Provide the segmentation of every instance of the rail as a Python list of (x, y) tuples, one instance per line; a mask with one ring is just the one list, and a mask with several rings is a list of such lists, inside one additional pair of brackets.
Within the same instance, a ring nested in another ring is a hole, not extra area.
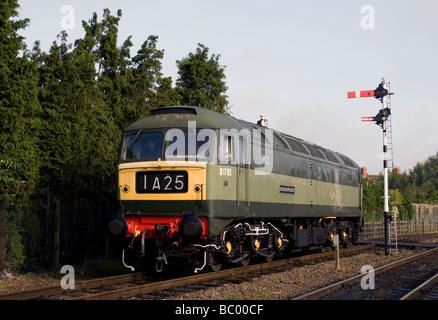
[(102, 278), (99, 278), (90, 280), (80, 281), (75, 283), (75, 289), (62, 289), (60, 285), (55, 285), (47, 287), (41, 288), (30, 289), (22, 291), (14, 292), (10, 293), (0, 294), (0, 300), (25, 300), (41, 298), (41, 297), (48, 296), (60, 295), (66, 292), (73, 292), (78, 291), (82, 289), (88, 288), (92, 288), (105, 285), (110, 285), (124, 282), (137, 281), (143, 280), (147, 277), (145, 272), (133, 273)]
[[(295, 297), (291, 300), (315, 300), (320, 299), (342, 289), (346, 288), (351, 287), (355, 284), (360, 282), (364, 275), (362, 274), (357, 275), (318, 289)], [(432, 255), (438, 252), (438, 248), (434, 248), (426, 251), (382, 266), (375, 269), (373, 274), (377, 275), (400, 267), (404, 265), (424, 258), (430, 255)]]
[(437, 273), (426, 281), (421, 284), (412, 290), (401, 298), (398, 300), (412, 300), (419, 296), (425, 291), (434, 286), (438, 283), (438, 273)]

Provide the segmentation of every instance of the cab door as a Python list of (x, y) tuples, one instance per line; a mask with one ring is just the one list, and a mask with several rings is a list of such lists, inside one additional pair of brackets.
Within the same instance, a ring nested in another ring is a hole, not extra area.
[(239, 209), (245, 209), (250, 206), (249, 193), (249, 161), (250, 155), (248, 156), (249, 145), (247, 138), (243, 136), (239, 136), (237, 146), (238, 150), (237, 155), (238, 155), (237, 162), (237, 182), (236, 195), (237, 205)]

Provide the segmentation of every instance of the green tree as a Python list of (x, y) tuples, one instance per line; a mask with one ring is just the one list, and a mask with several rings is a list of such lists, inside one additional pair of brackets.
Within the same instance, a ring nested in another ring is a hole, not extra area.
[(149, 114), (150, 110), (162, 105), (163, 103), (176, 101), (173, 89), (161, 85), (168, 82), (162, 78), (161, 67), (161, 61), (164, 54), (164, 50), (157, 49), (158, 36), (149, 36), (143, 43), (135, 56), (131, 58), (130, 50), (132, 46), (131, 36), (124, 41), (121, 47), (117, 47), (118, 37), (118, 25), (123, 13), (119, 9), (116, 16), (111, 15), (110, 9), (104, 9), (103, 20), (99, 21), (95, 12), (88, 23), (82, 22), (86, 34), (84, 39), (75, 43), (85, 47), (95, 55), (98, 68), (97, 73), (97, 82), (102, 93), (107, 110), (111, 112), (118, 128), (122, 129), (133, 122)]
[[(84, 38), (76, 41), (74, 49), (68, 42), (66, 33), (62, 32), (53, 43), (48, 53), (41, 53), (39, 57), (40, 73), (40, 93), (39, 97), (43, 110), (44, 133), (41, 138), (41, 148), (44, 159), (44, 165), (41, 171), (44, 177), (40, 189), (45, 191), (46, 211), (45, 222), (45, 259), (50, 264), (54, 217), (60, 206), (68, 208), (67, 213), (62, 215), (64, 221), (75, 221), (80, 206), (87, 206), (101, 212), (102, 203), (114, 197), (115, 177), (115, 169), (120, 132), (115, 123), (112, 110), (106, 104), (104, 94), (99, 86), (95, 64), (98, 59), (94, 50), (95, 46), (93, 38), (86, 34)], [(90, 219), (90, 225), (86, 225), (87, 220), (81, 221), (94, 236), (96, 229), (102, 221)], [(67, 240), (77, 246), (83, 237)], [(95, 213), (90, 210), (90, 217)]]
[(155, 94), (150, 103), (157, 108), (169, 106), (180, 105), (181, 97), (177, 89), (172, 87), (172, 81), (171, 77), (161, 78), (158, 82), (158, 86)]
[(147, 38), (142, 45), (140, 49), (132, 59), (132, 66), (133, 80), (132, 84), (133, 94), (132, 102), (139, 113), (137, 119), (145, 116), (149, 114), (150, 110), (159, 107), (168, 105), (177, 104), (178, 100), (175, 94), (174, 90), (171, 86), (171, 78), (163, 78), (161, 61), (164, 56), (164, 50), (157, 49), (157, 45), (158, 37), (152, 35)]
[(30, 233), (23, 227), (23, 222), (29, 222), (26, 227), (33, 228), (38, 226), (38, 218), (35, 211), (24, 215), (21, 206), (25, 205), (35, 199), (36, 187), (40, 176), (39, 172), (40, 164), (39, 138), (41, 131), (41, 122), (39, 117), (41, 112), (37, 91), (38, 79), (37, 63), (31, 59), (32, 55), (26, 46), (18, 31), (27, 27), (30, 19), (18, 19), (19, 3), (15, 0), (0, 1), (0, 129), (0, 268), (20, 269), (26, 261), (26, 250), (23, 243), (28, 242), (34, 245), (37, 239), (28, 237)]
[(220, 55), (213, 54), (210, 58), (208, 55), (210, 49), (199, 43), (195, 53), (191, 53), (186, 57), (176, 62), (178, 69), (179, 77), (176, 82), (177, 89), (181, 97), (181, 104), (198, 106), (222, 113), (228, 113), (228, 97), (225, 93), (227, 89), (225, 82), (225, 67), (219, 64)]
[(0, 159), (0, 204), (9, 204), (15, 202), (17, 194), (22, 186), (26, 183), (22, 178), (27, 167), (28, 161), (24, 159)]
[(438, 204), (438, 151), (436, 154), (429, 157), (426, 161), (422, 163), (418, 162), (410, 172), (409, 177), (409, 187), (405, 189), (410, 195), (414, 202), (421, 203)]
[(39, 151), (38, 146), (41, 124), (39, 117), (41, 111), (37, 96), (38, 71), (36, 63), (30, 60), (31, 55), (18, 31), (27, 27), (30, 19), (17, 19), (19, 6), (17, 1), (11, 0), (1, 1), (0, 8), (0, 61), (0, 125), (1, 129), (0, 136), (0, 159), (27, 159), (29, 163), (27, 170), (20, 173), (22, 180), (26, 181), (25, 186), (16, 196), (25, 198), (22, 201), (27, 201), (29, 196), (34, 190), (39, 177)]
[(364, 216), (365, 220), (372, 220), (376, 219), (377, 214), (377, 220), (381, 218), (381, 214), (383, 211), (383, 177), (380, 175), (377, 180), (371, 180), (367, 178), (363, 178), (363, 206)]
[(1, 159), (0, 162), (0, 271), (5, 268), (16, 269), (20, 269), (25, 259), (24, 252), (22, 230), (21, 226), (23, 221), (21, 209), (14, 205), (5, 205), (7, 204), (14, 203), (17, 197), (16, 193), (25, 182), (21, 179), (22, 174), (26, 169), (27, 161), (23, 159), (18, 160), (14, 159)]
[(400, 174), (395, 170), (389, 174), (389, 192), (391, 202), (390, 207), (393, 204), (397, 206), (400, 214), (400, 219), (411, 219), (414, 213), (414, 208), (412, 202), (415, 187), (411, 184), (411, 176), (405, 173)]
[(77, 192), (81, 189), (86, 189), (86, 193), (99, 190), (103, 177), (112, 176), (116, 160), (117, 149), (120, 132), (115, 123), (112, 113), (105, 104), (104, 96), (96, 81), (96, 73), (94, 65), (96, 58), (86, 45), (86, 40), (77, 43), (73, 52), (67, 42), (67, 34), (63, 32), (60, 36), (60, 44), (54, 41), (49, 54), (42, 54), (41, 78), (40, 85), (41, 89), (40, 99), (44, 112), (43, 118), (45, 123), (44, 138), (42, 145), (45, 157), (45, 171), (46, 183), (52, 195), (77, 197)]

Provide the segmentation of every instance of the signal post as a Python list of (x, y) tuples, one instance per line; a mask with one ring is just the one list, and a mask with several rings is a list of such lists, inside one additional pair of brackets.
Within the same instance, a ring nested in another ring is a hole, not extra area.
[(382, 128), (383, 132), (383, 153), (378, 156), (383, 160), (384, 176), (384, 204), (385, 248), (386, 255), (390, 255), (390, 228), (391, 216), (389, 210), (388, 180), (388, 160), (392, 160), (392, 155), (388, 151), (388, 123), (391, 112), (388, 102), (389, 96), (393, 94), (388, 91), (388, 86), (389, 84), (386, 78), (382, 78), (382, 80), (378, 87), (374, 90), (358, 91), (354, 91), (348, 92), (347, 97), (350, 98), (373, 97), (380, 100), (382, 104), (382, 108), (375, 117), (362, 117), (362, 122), (374, 122)]

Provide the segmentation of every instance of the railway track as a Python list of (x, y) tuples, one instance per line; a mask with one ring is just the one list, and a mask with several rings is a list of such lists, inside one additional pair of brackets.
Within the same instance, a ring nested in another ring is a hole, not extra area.
[[(317, 260), (334, 259), (334, 251), (325, 252), (278, 260), (267, 263), (256, 264), (243, 267), (226, 269), (216, 272), (205, 273), (161, 281), (151, 281), (145, 273), (138, 273), (105, 278), (91, 280), (87, 281), (77, 282), (74, 290), (64, 290), (57, 286), (39, 289), (24, 291), (12, 294), (0, 295), (0, 300), (49, 299), (88, 300), (107, 300), (124, 299), (137, 296), (141, 298), (150, 298), (150, 294), (167, 290), (189, 290), (198, 289), (202, 287), (215, 286), (232, 281), (244, 281), (245, 277), (251, 273), (275, 271), (291, 264), (304, 263)], [(342, 257), (366, 250), (373, 249), (374, 244), (367, 244), (339, 250)]]
[(438, 273), (435, 274), (428, 279), (412, 290), (403, 296), (400, 300), (438, 300)]
[[(427, 285), (423, 283), (432, 276), (436, 276), (431, 280), (426, 282), (436, 289), (438, 280), (438, 248), (434, 248), (407, 258), (402, 259), (375, 269), (373, 273), (361, 274), (352, 277), (302, 295), (292, 298), (295, 300), (314, 300), (318, 299), (325, 300), (385, 300), (412, 299), (419, 296), (420, 292), (424, 292)], [(372, 276), (374, 279), (374, 286), (370, 287)], [(432, 296), (436, 290), (430, 290)], [(417, 288), (420, 284), (423, 287)]]
[(60, 285), (55, 285), (41, 288), (26, 290), (5, 294), (0, 294), (0, 300), (21, 300), (44, 299), (48, 298), (61, 297), (67, 294), (72, 294), (76, 292), (91, 290), (91, 289), (106, 286), (110, 286), (122, 283), (143, 281), (148, 278), (148, 274), (144, 273), (133, 273), (89, 280), (81, 281), (75, 283), (75, 288), (66, 290), (62, 289)]
[[(320, 259), (333, 259), (334, 255), (332, 251), (307, 255), (291, 258), (278, 260), (271, 262), (251, 265), (244, 267), (232, 268), (214, 272), (200, 274), (179, 278), (133, 286), (126, 288), (77, 297), (72, 298), (72, 300), (102, 300), (125, 299), (131, 297), (138, 296), (141, 298), (149, 298), (151, 293), (158, 293), (158, 295), (163, 295), (163, 291), (168, 290), (185, 290), (185, 287), (196, 285), (198, 290), (202, 287), (217, 286), (231, 281), (245, 281), (243, 279), (253, 273), (285, 267), (290, 264), (303, 263)], [(347, 255), (373, 248), (374, 246), (364, 245), (341, 250), (341, 255)]]

